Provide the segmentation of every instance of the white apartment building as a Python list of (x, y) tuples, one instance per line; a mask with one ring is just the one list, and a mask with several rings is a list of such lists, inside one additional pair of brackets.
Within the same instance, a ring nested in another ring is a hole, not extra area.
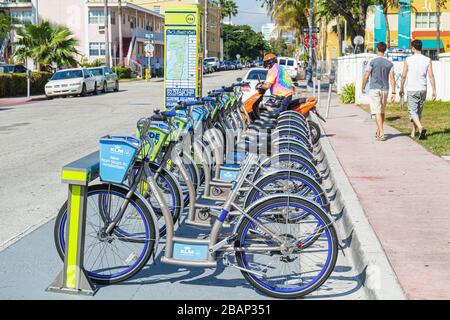
[[(64, 25), (70, 29), (79, 42), (77, 61), (84, 57), (91, 62), (97, 59), (105, 60), (105, 31), (104, 0), (32, 0), (23, 2), (0, 0), (0, 9), (9, 12), (15, 24), (19, 25), (25, 22), (37, 23), (42, 20), (48, 20), (55, 24)], [(152, 34), (155, 42), (155, 50), (152, 64), (158, 59), (162, 66), (164, 54), (164, 40), (163, 36), (164, 24), (164, 19), (163, 15), (129, 2), (122, 1), (122, 21), (118, 20), (119, 5), (117, 1), (109, 1), (108, 6), (109, 37), (111, 65), (117, 65), (119, 61), (119, 24), (122, 24), (123, 53), (125, 66), (130, 66), (136, 68), (144, 67), (149, 63), (145, 55), (146, 34)], [(15, 36), (13, 31), (9, 38), (4, 40), (2, 45), (4, 56), (10, 55), (12, 51), (11, 44)]]

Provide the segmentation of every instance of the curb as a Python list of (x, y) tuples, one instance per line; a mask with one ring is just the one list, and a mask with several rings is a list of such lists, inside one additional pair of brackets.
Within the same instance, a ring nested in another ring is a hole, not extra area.
[[(335, 198), (332, 202), (334, 208), (333, 212), (339, 212), (342, 217), (336, 221), (338, 231), (342, 244), (345, 249), (350, 249), (345, 253), (350, 255), (349, 259), (354, 268), (361, 276), (362, 286), (370, 300), (406, 300), (407, 298), (387, 257), (384, 250), (366, 216), (357, 196), (341, 165), (327, 136), (321, 136), (321, 142), (322, 149), (325, 155), (325, 159), (330, 170), (329, 179), (335, 192)], [(325, 132), (324, 128), (320, 125), (323, 133)]]

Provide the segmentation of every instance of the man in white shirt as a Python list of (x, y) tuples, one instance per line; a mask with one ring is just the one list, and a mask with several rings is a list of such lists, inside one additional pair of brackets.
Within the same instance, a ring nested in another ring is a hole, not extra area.
[(432, 88), (432, 97), (433, 101), (436, 100), (436, 90), (435, 79), (431, 59), (421, 54), (422, 46), (422, 40), (414, 40), (412, 43), (412, 51), (414, 54), (405, 60), (399, 95), (403, 98), (404, 94), (405, 83), (407, 79), (406, 91), (407, 89), (408, 110), (410, 119), (412, 123), (412, 128), (411, 137), (415, 138), (418, 129), (420, 141), (426, 138), (426, 130), (421, 123), (424, 104), (427, 94), (427, 74), (429, 77)]

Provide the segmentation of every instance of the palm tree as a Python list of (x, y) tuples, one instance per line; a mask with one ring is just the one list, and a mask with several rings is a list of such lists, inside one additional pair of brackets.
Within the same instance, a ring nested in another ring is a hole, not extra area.
[(230, 24), (232, 24), (232, 17), (235, 17), (238, 13), (238, 7), (234, 0), (215, 0), (215, 3), (221, 8), (221, 12), (222, 20), (226, 17), (229, 17)]
[(51, 69), (52, 64), (55, 63), (60, 66), (74, 66), (78, 64), (74, 56), (77, 52), (76, 48), (78, 41), (73, 36), (72, 32), (65, 26), (53, 25), (48, 21), (43, 21), (38, 24), (26, 24), (24, 27), (17, 30), (18, 39), (14, 43), (15, 50), (13, 56), (21, 62), (25, 62), (27, 58), (32, 58), (39, 69)]
[(10, 15), (9, 15), (3, 11), (0, 11), (0, 40), (2, 40), (6, 38), (8, 34), (12, 29), (12, 23)]
[(387, 39), (386, 44), (387, 42), (387, 47), (390, 48), (391, 44), (391, 37), (390, 26), (388, 16), (389, 9), (394, 8), (399, 8), (400, 3), (400, 0), (377, 0), (377, 2), (382, 8), (383, 13), (385, 18), (386, 26), (386, 31)]

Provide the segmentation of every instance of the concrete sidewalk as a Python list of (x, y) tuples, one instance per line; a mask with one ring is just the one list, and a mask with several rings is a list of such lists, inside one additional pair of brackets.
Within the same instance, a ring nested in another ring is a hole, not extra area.
[(432, 154), (406, 136), (388, 126), (386, 130), (387, 141), (379, 142), (375, 140), (375, 125), (369, 114), (356, 106), (339, 106), (335, 100), (330, 111), (330, 116), (324, 127), (339, 160), (356, 192), (367, 217), (382, 245), (404, 291), (409, 299), (450, 299), (450, 165), (444, 160)]

